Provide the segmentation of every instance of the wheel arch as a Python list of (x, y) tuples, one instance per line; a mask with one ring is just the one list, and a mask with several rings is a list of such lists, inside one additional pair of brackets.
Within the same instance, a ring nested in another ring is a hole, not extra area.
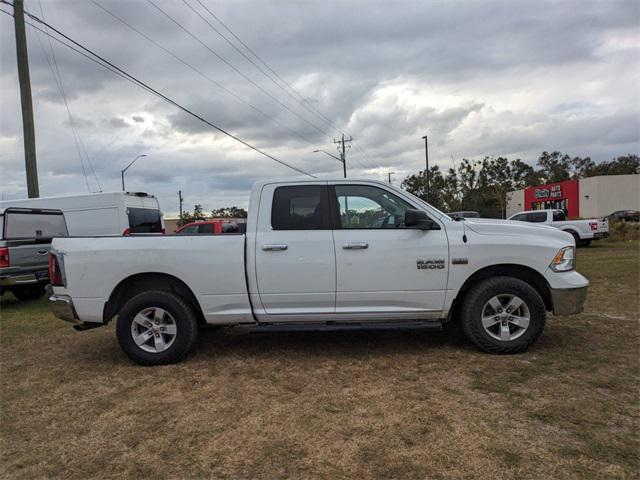
[(103, 315), (103, 323), (106, 325), (119, 313), (126, 302), (135, 296), (146, 291), (157, 290), (163, 290), (172, 292), (179, 296), (189, 303), (194, 309), (197, 315), (199, 323), (205, 323), (203, 312), (197, 299), (193, 292), (185, 282), (172, 275), (164, 273), (138, 273), (130, 276), (122, 280), (113, 290), (108, 300), (105, 304)]
[(544, 276), (531, 267), (519, 264), (499, 264), (485, 267), (475, 272), (465, 281), (457, 295), (450, 310), (449, 319), (457, 315), (465, 297), (469, 290), (476, 284), (485, 279), (497, 276), (505, 276), (517, 278), (531, 285), (538, 293), (541, 297), (547, 311), (553, 311), (553, 306), (550, 288)]

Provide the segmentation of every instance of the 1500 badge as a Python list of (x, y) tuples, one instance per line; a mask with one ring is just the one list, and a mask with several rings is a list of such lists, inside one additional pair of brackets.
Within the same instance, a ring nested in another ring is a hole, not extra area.
[(442, 259), (417, 259), (417, 269), (445, 269), (445, 261)]

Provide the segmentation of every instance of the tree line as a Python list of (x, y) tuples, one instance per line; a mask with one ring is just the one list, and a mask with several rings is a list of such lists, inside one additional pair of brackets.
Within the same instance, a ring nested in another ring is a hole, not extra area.
[(457, 168), (451, 168), (444, 173), (436, 164), (429, 168), (429, 193), (428, 197), (425, 170), (408, 176), (402, 181), (402, 187), (440, 209), (448, 212), (452, 211), (471, 210), (479, 212), (482, 217), (493, 217), (504, 218), (506, 213), (507, 193), (527, 187), (543, 184), (602, 175), (636, 174), (640, 172), (640, 160), (637, 154), (629, 154), (596, 164), (590, 157), (572, 157), (557, 151), (551, 152), (544, 151), (538, 159), (535, 168), (518, 159), (510, 160), (505, 157), (486, 157), (481, 160), (463, 159)]
[(182, 226), (189, 223), (210, 218), (247, 218), (248, 212), (243, 208), (235, 207), (237, 206), (218, 208), (211, 211), (209, 216), (206, 215), (201, 204), (195, 204), (193, 212), (188, 211), (184, 211), (178, 221), (178, 226)]

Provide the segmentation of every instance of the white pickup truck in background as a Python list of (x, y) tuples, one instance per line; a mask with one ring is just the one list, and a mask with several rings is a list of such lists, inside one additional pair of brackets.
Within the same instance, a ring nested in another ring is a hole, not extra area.
[(595, 219), (587, 219), (567, 220), (564, 210), (536, 210), (520, 212), (509, 217), (508, 220), (520, 221), (550, 225), (571, 234), (574, 238), (577, 246), (585, 247), (590, 245), (591, 241), (609, 237), (609, 228), (607, 218)]
[(117, 318), (116, 334), (121, 346), (131, 359), (145, 366), (178, 362), (192, 347), (200, 324), (235, 326), (244, 324), (256, 330), (296, 328), (344, 328), (404, 326), (440, 327), (450, 319), (459, 319), (468, 338), (487, 353), (517, 353), (529, 348), (543, 333), (546, 311), (565, 316), (582, 311), (589, 280), (575, 271), (575, 245), (571, 235), (549, 226), (499, 220), (467, 220), (458, 222), (405, 191), (382, 182), (349, 180), (317, 181), (268, 181), (257, 183), (252, 189), (246, 234), (79, 238), (54, 239), (49, 266), (53, 291), (50, 299), (54, 313), (81, 331), (104, 325)]

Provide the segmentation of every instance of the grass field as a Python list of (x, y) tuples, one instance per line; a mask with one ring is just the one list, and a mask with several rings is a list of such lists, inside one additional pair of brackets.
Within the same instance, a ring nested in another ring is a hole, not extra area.
[(5, 478), (323, 478), (639, 478), (640, 412), (639, 243), (599, 243), (578, 251), (578, 269), (592, 280), (586, 313), (572, 317), (549, 317), (544, 336), (528, 353), (514, 356), (493, 356), (480, 353), (459, 335), (442, 332), (371, 332), (252, 335), (236, 331), (203, 331), (194, 353), (178, 365), (144, 368), (133, 365), (118, 348), (113, 326), (79, 333), (50, 314), (44, 301), (20, 305), (9, 295), (3, 296), (0, 326), (0, 475)]

